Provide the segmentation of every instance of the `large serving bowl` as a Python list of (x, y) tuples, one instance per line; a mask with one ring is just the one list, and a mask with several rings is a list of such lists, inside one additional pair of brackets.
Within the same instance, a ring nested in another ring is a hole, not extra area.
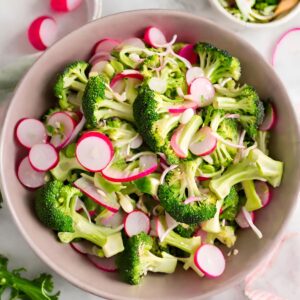
[[(112, 299), (203, 299), (210, 295), (218, 293), (243, 280), (248, 273), (269, 253), (277, 241), (295, 206), (298, 194), (300, 174), (299, 145), (299, 134), (295, 115), (285, 89), (273, 70), (253, 47), (233, 34), (199, 17), (177, 11), (159, 10), (143, 10), (123, 13), (107, 17), (88, 24), (64, 38), (48, 50), (33, 66), (19, 85), (10, 105), (3, 128), (1, 146), (1, 174), (2, 190), (14, 219), (25, 238), (37, 255), (55, 271), (75, 285), (93, 294)], [(260, 241), (251, 230), (240, 231), (236, 247), (239, 251), (238, 255), (227, 258), (227, 267), (225, 273), (218, 279), (201, 279), (192, 271), (185, 271), (178, 267), (177, 273), (170, 275), (148, 275), (139, 286), (131, 286), (120, 281), (118, 274), (106, 273), (95, 268), (82, 256), (73, 251), (70, 246), (59, 243), (52, 232), (40, 224), (34, 214), (32, 206), (34, 194), (24, 189), (19, 182), (15, 174), (16, 161), (22, 155), (14, 139), (14, 127), (18, 120), (24, 116), (39, 118), (49, 106), (53, 106), (56, 100), (53, 95), (52, 87), (55, 74), (71, 61), (88, 58), (92, 45), (101, 38), (108, 37), (122, 39), (134, 36), (142, 36), (145, 26), (155, 25), (162, 29), (169, 39), (176, 32), (179, 41), (195, 42), (200, 40), (212, 43), (221, 48), (226, 49), (241, 60), (243, 76), (241, 80), (253, 85), (263, 99), (270, 98), (276, 105), (279, 117), (276, 128), (273, 133), (270, 147), (273, 158), (285, 161), (285, 169), (282, 185), (274, 191), (272, 203), (267, 208), (257, 214), (257, 224), (265, 237)]]

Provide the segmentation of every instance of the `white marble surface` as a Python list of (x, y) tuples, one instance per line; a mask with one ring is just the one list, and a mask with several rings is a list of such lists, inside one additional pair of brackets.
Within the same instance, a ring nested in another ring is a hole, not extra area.
[[(103, 0), (103, 15), (108, 15), (113, 13), (127, 10), (147, 8), (166, 8), (184, 10), (212, 20), (222, 26), (228, 27), (247, 40), (262, 53), (265, 58), (269, 61), (272, 46), (279, 35), (287, 29), (295, 26), (300, 25), (299, 17), (288, 24), (279, 28), (254, 30), (237, 27), (222, 18), (212, 9), (207, 0)], [(8, 64), (20, 56), (34, 52), (28, 44), (26, 40), (26, 35), (24, 34), (29, 22), (38, 15), (50, 13), (45, 1), (33, 0), (11, 0), (9, 1), (0, 1), (0, 65)], [(40, 272), (51, 272), (51, 270), (37, 257), (26, 243), (13, 222), (5, 203), (4, 208), (0, 210), (0, 252), (13, 258), (12, 262), (12, 266), (23, 266), (28, 267), (30, 274), (36, 274)], [(69, 299), (78, 300), (82, 299), (91, 300), (100, 299), (74, 287), (60, 277), (54, 274), (55, 284), (56, 288), (62, 291), (60, 299), (65, 300)], [(63, 24), (60, 29), (60, 36), (85, 22), (86, 12), (85, 6), (81, 9), (65, 17), (59, 15), (55, 15)], [(290, 67), (288, 79), (285, 82), (289, 89), (295, 107), (299, 107), (300, 99), (296, 97), (300, 90), (299, 85), (293, 78), (297, 78), (298, 71), (293, 71)], [(242, 284), (234, 288), (210, 299), (215, 300), (221, 299), (228, 300), (239, 300), (248, 299), (244, 296)], [(300, 214), (299, 207), (288, 227), (288, 231), (300, 230), (300, 225), (297, 218)], [(280, 289), (284, 296), (284, 284)], [(288, 298), (290, 300), (300, 298)], [(69, 18), (67, 22), (65, 18)]]

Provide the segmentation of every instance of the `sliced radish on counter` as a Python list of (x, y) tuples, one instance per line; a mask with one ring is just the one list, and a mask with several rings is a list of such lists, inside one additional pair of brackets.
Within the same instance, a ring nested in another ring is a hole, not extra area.
[(33, 47), (40, 51), (42, 51), (48, 48), (56, 40), (57, 32), (57, 25), (55, 21), (52, 17), (46, 16), (41, 16), (34, 20), (30, 25), (28, 31), (28, 38)]
[(45, 126), (42, 122), (36, 119), (24, 118), (19, 121), (16, 126), (16, 137), (19, 143), (23, 146), (29, 149), (36, 144), (46, 143), (47, 139), (47, 135)]
[(70, 139), (74, 130), (76, 123), (72, 117), (67, 113), (63, 112), (55, 112), (57, 113), (53, 113), (48, 119), (47, 122), (47, 126), (51, 126), (53, 130), (53, 132), (51, 136), (50, 142), (55, 148), (60, 149), (66, 146)]
[(109, 195), (108, 195), (104, 192), (96, 187), (92, 181), (84, 177), (82, 177), (73, 182), (74, 186), (78, 188), (79, 190), (90, 198), (98, 204), (106, 208), (110, 211), (115, 213), (119, 210), (120, 206), (118, 202), (116, 196), (115, 198), (113, 194)]
[(116, 256), (110, 257), (109, 258), (103, 257), (98, 257), (94, 255), (89, 255), (88, 253), (87, 257), (90, 262), (96, 267), (101, 270), (107, 272), (113, 272), (117, 271), (116, 261)]
[[(238, 213), (238, 214), (235, 219), (236, 223), (240, 226), (238, 227), (244, 228), (242, 229), (248, 228), (250, 227), (249, 223), (246, 219), (244, 214), (242, 210)], [(255, 215), (253, 211), (251, 212), (249, 212), (249, 213), (251, 217), (252, 222), (254, 223), (255, 219)]]
[(136, 235), (142, 232), (144, 232), (148, 234), (150, 231), (150, 220), (148, 216), (143, 212), (139, 210), (134, 210), (125, 217), (124, 222), (124, 227), (126, 234), (130, 237), (134, 235)]
[(271, 130), (275, 125), (276, 123), (276, 113), (274, 105), (270, 103), (268, 103), (267, 109), (266, 109), (264, 121), (262, 123), (259, 127), (260, 130), (265, 131)]
[(78, 161), (83, 167), (92, 172), (98, 172), (104, 169), (110, 162), (114, 154), (114, 152), (112, 144), (108, 137), (101, 133), (97, 132), (87, 132), (81, 136), (77, 143), (76, 148), (76, 157)]
[(79, 7), (82, 2), (82, 0), (51, 0), (50, 5), (53, 10), (59, 12), (69, 12), (74, 10), (78, 7)]
[(207, 244), (202, 244), (195, 253), (194, 258), (194, 262), (201, 272), (203, 272), (206, 276), (210, 278), (214, 278), (218, 277), (222, 275), (225, 269), (226, 263), (224, 256), (221, 250), (217, 247), (213, 245)]
[(195, 79), (200, 77), (204, 77), (204, 73), (202, 69), (199, 67), (191, 67), (191, 68), (187, 70), (186, 75), (186, 81), (189, 86)]
[(199, 77), (195, 79), (194, 79), (189, 86), (189, 93), (196, 103), (201, 107), (203, 107), (211, 104), (214, 96), (215, 94), (214, 86), (212, 84), (207, 78), (203, 77)]
[(17, 176), (19, 180), (25, 187), (33, 189), (38, 188), (44, 185), (45, 183), (46, 172), (39, 172), (33, 169), (29, 161), (29, 157), (25, 157), (20, 163), (17, 170)]
[(185, 46), (179, 50), (178, 55), (179, 55), (184, 58), (188, 60), (191, 64), (196, 64), (198, 60), (198, 56), (195, 52), (194, 50), (194, 46), (193, 44), (192, 44), (185, 45)]
[(158, 48), (167, 44), (167, 41), (165, 36), (162, 32), (161, 30), (156, 27), (151, 26), (147, 28), (144, 34), (144, 39), (146, 43), (155, 48)]
[(204, 156), (208, 155), (213, 152), (216, 148), (217, 144), (217, 138), (212, 135), (212, 131), (210, 127), (205, 126), (200, 129), (194, 136), (190, 145), (189, 146), (190, 151), (194, 154), (198, 156)]
[(114, 182), (127, 182), (139, 179), (140, 178), (144, 177), (154, 172), (158, 168), (158, 164), (156, 155), (152, 154), (150, 155), (145, 155), (140, 157), (139, 160), (139, 168), (137, 168), (132, 171), (124, 171), (114, 167), (113, 165), (110, 165), (102, 171), (102, 176), (108, 180)]
[(270, 187), (266, 182), (260, 181), (256, 181), (254, 182), (255, 188), (255, 190), (261, 201), (263, 207), (267, 206), (270, 202), (272, 197), (272, 195)]
[(98, 52), (104, 52), (109, 53), (120, 44), (120, 42), (114, 39), (109, 38), (105, 38), (100, 40), (94, 45), (92, 52), (94, 54)]
[(173, 114), (182, 113), (186, 110), (192, 108), (190, 109), (194, 109), (193, 110), (198, 108), (198, 106), (196, 102), (192, 101), (184, 101), (183, 103), (176, 105), (173, 106), (168, 108), (168, 111)]
[(29, 154), (29, 160), (31, 165), (35, 170), (40, 172), (47, 171), (53, 168), (57, 165), (59, 161), (59, 157), (57, 152), (55, 148), (50, 144), (36, 144), (30, 149)]

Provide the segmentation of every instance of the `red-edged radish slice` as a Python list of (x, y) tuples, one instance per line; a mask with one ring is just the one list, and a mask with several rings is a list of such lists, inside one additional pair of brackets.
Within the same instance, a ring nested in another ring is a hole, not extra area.
[(41, 16), (34, 20), (30, 25), (28, 31), (28, 38), (33, 47), (40, 51), (42, 51), (46, 49), (56, 40), (57, 32), (57, 25), (55, 21), (52, 17), (46, 16)]
[(271, 130), (275, 125), (276, 123), (276, 111), (274, 105), (271, 103), (269, 103), (267, 107), (264, 120), (260, 126), (259, 127), (260, 130), (265, 131)]
[(89, 73), (90, 74), (94, 73), (98, 73), (98, 74), (103, 72), (108, 63), (109, 62), (105, 60), (101, 60), (97, 62), (92, 66), (92, 67)]
[(92, 249), (93, 247), (97, 247), (92, 243), (86, 240), (82, 240), (78, 242), (71, 242), (70, 245), (75, 251), (81, 254), (86, 255), (84, 254), (89, 254), (94, 255)]
[(261, 201), (262, 205), (262, 207), (264, 207), (268, 205), (270, 203), (272, 196), (271, 190), (269, 186), (266, 182), (260, 181), (256, 181), (254, 182), (255, 188), (255, 190)]
[(98, 204), (106, 208), (110, 211), (115, 213), (119, 210), (120, 206), (116, 198), (112, 197), (109, 197), (106, 193), (99, 189), (95, 187), (94, 183), (90, 180), (84, 177), (82, 177), (78, 179), (73, 183), (75, 187), (76, 187), (80, 190), (86, 195)]
[(198, 176), (197, 179), (199, 181), (205, 181), (211, 179), (208, 177), (202, 176)]
[(203, 272), (206, 276), (210, 278), (214, 278), (218, 277), (223, 274), (224, 270), (225, 270), (226, 262), (223, 254), (221, 250), (217, 247), (213, 245), (209, 244), (204, 244), (199, 247), (195, 253), (194, 258), (194, 262), (201, 272)]
[(156, 155), (146, 155), (142, 157), (141, 156), (139, 162), (140, 168), (135, 170), (130, 173), (117, 169), (112, 166), (109, 166), (103, 170), (102, 171), (102, 176), (106, 179), (113, 182), (127, 182), (139, 179), (140, 178), (144, 177), (154, 172), (158, 168), (158, 164)]
[(203, 156), (208, 155), (214, 151), (217, 145), (217, 138), (212, 135), (212, 131), (210, 127), (205, 126), (200, 129), (195, 135), (192, 142), (189, 147), (189, 150), (194, 154), (199, 156)]
[[(238, 213), (238, 214), (235, 219), (236, 223), (240, 226), (238, 227), (244, 228), (242, 229), (248, 228), (250, 227), (249, 223), (246, 219), (244, 214), (242, 210)], [(253, 211), (248, 213), (250, 214), (253, 224), (255, 220), (255, 215)]]
[(64, 112), (57, 112), (55, 113), (54, 113), (48, 118), (47, 123), (48, 126), (52, 126), (54, 129), (58, 131), (58, 132), (53, 135), (50, 140), (50, 143), (55, 147), (59, 149), (60, 149), (67, 145), (72, 135), (74, 129), (76, 125), (76, 123), (72, 117), (68, 114)]
[(120, 49), (124, 47), (132, 47), (144, 49), (146, 47), (144, 43), (140, 38), (133, 37), (131, 38), (126, 39), (117, 47)]
[(142, 232), (144, 232), (148, 234), (150, 231), (150, 220), (148, 216), (143, 212), (139, 210), (134, 210), (125, 217), (124, 222), (124, 229), (126, 233), (129, 237), (136, 235)]
[(133, 140), (131, 141), (130, 146), (131, 149), (138, 149), (143, 143), (143, 139), (141, 135), (137, 135), (137, 137)]
[[(119, 88), (117, 88), (119, 82), (126, 78), (130, 78), (135, 79), (142, 81), (144, 77), (139, 71), (133, 70), (124, 70), (123, 72), (118, 74), (111, 80), (110, 85), (110, 86), (113, 90), (117, 92), (121, 92), (122, 90)], [(124, 84), (123, 90), (125, 89), (125, 85)]]
[(186, 81), (189, 86), (195, 79), (200, 77), (204, 77), (204, 73), (202, 69), (203, 68), (197, 67), (191, 67), (191, 68), (187, 70), (186, 75)]
[(112, 144), (108, 137), (101, 133), (97, 132), (87, 132), (81, 136), (77, 143), (76, 148), (76, 157), (78, 161), (83, 167), (92, 172), (98, 172), (104, 169), (110, 162), (114, 154), (114, 152)]
[(206, 241), (207, 236), (207, 232), (203, 230), (200, 228), (194, 233), (194, 235), (195, 237), (200, 236), (201, 240), (201, 244), (204, 244)]
[(107, 272), (113, 272), (117, 271), (117, 270), (116, 261), (115, 263), (116, 256), (111, 257), (107, 258), (103, 257), (98, 257), (94, 255), (89, 255), (88, 253), (87, 257), (90, 262), (96, 267), (101, 270)]
[(189, 92), (194, 100), (194, 101), (198, 103), (200, 107), (203, 107), (211, 104), (215, 93), (214, 87), (211, 82), (207, 78), (203, 77), (199, 77), (195, 79), (194, 79), (189, 86)]
[(94, 45), (92, 52), (94, 54), (98, 52), (105, 52), (109, 53), (116, 47), (120, 44), (120, 42), (114, 39), (109, 38), (105, 38), (100, 40)]
[(180, 148), (178, 143), (179, 143), (178, 139), (182, 134), (183, 128), (184, 130), (184, 125), (180, 125), (174, 132), (171, 138), (170, 143), (171, 146), (177, 156), (181, 158), (185, 158), (188, 156), (188, 152), (189, 151), (185, 152)]
[(156, 27), (152, 26), (151, 26), (147, 28), (144, 34), (144, 39), (146, 43), (155, 48), (159, 48), (161, 46), (166, 44), (167, 42), (165, 35), (163, 34), (161, 30)]
[(79, 7), (82, 2), (82, 0), (51, 0), (50, 5), (52, 9), (53, 10), (59, 12), (69, 12), (74, 10)]
[(17, 176), (22, 185), (23, 185), (28, 188), (33, 189), (38, 188), (44, 185), (45, 183), (45, 179), (46, 173), (44, 172), (39, 172), (33, 169), (29, 161), (29, 159), (27, 155), (20, 163), (17, 170)]
[(168, 108), (168, 111), (173, 114), (177, 114), (182, 113), (186, 110), (190, 108), (192, 109), (196, 109), (198, 108), (198, 104), (196, 102), (192, 101), (184, 101), (183, 103), (179, 105), (175, 105), (172, 107)]
[(124, 218), (124, 214), (123, 211), (119, 210), (118, 212), (112, 212), (108, 210), (104, 212), (106, 213), (101, 213), (95, 220), (96, 224), (99, 224), (104, 226), (109, 227), (115, 228), (121, 226), (123, 223)]
[(195, 114), (195, 110), (191, 108), (189, 108), (185, 110), (182, 114), (180, 119), (180, 123), (183, 124), (187, 124)]
[(261, 231), (254, 225), (254, 220), (255, 218), (253, 214), (247, 211), (245, 207), (242, 207), (241, 211), (246, 221), (257, 236), (260, 240), (263, 236), (263, 235)]
[(25, 118), (23, 119), (22, 119), (17, 123), (15, 133), (16, 133), (16, 137), (19, 143), (23, 146), (29, 149), (36, 144), (45, 143), (46, 143), (47, 139), (47, 135), (45, 126), (44, 125), (41, 121), (35, 119)]
[(107, 52), (104, 52), (100, 51), (96, 53), (89, 59), (89, 63), (92, 65), (96, 65), (95, 64), (101, 61), (107, 61), (111, 60), (112, 56)]
[(74, 130), (73, 131), (71, 136), (67, 144), (69, 144), (75, 141), (80, 132), (82, 131), (86, 123), (86, 120), (84, 116), (82, 116), (80, 122), (78, 123), (77, 124)]
[(55, 167), (58, 163), (59, 159), (58, 154), (55, 148), (50, 144), (36, 144), (30, 149), (28, 157), (31, 165), (35, 170), (40, 172), (47, 171)]
[(191, 64), (196, 64), (198, 60), (198, 56), (194, 50), (194, 45), (192, 44), (188, 44), (179, 50), (178, 55), (179, 55), (184, 58), (188, 60)]

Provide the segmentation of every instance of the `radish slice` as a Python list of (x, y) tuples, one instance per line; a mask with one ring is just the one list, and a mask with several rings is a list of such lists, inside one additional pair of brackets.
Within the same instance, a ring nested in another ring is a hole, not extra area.
[(83, 134), (77, 143), (76, 148), (76, 157), (78, 161), (83, 167), (92, 172), (98, 172), (104, 169), (110, 162), (113, 156), (114, 152), (112, 144), (108, 137), (101, 133), (97, 132), (88, 132)]
[(186, 81), (189, 86), (195, 79), (200, 77), (204, 77), (204, 73), (202, 69), (203, 68), (197, 67), (191, 67), (191, 68), (187, 70), (186, 75)]
[(25, 187), (33, 189), (38, 188), (44, 185), (45, 183), (46, 172), (38, 172), (32, 168), (31, 164), (30, 164), (28, 156), (27, 155), (20, 163), (17, 170), (17, 176), (22, 185), (26, 186)]
[(124, 217), (124, 213), (120, 210), (117, 212), (112, 212), (108, 210), (103, 213), (103, 212), (98, 216), (97, 216), (95, 220), (96, 224), (99, 224), (108, 227), (116, 228), (122, 225), (123, 223)]
[(96, 53), (89, 59), (89, 63), (92, 65), (96, 65), (95, 64), (101, 61), (109, 61), (112, 57), (108, 52), (104, 52), (100, 51)]
[(51, 0), (50, 5), (52, 9), (53, 10), (59, 12), (69, 12), (74, 10), (78, 7), (79, 7), (82, 2), (82, 0)]
[(185, 110), (182, 114), (180, 119), (180, 123), (183, 124), (187, 124), (195, 114), (195, 110), (191, 108), (189, 108)]
[(140, 38), (132, 37), (133, 38), (129, 38), (123, 41), (118, 47), (120, 49), (127, 46), (128, 48), (129, 46), (143, 49), (147, 47), (145, 45), (144, 43)]
[(186, 110), (190, 108), (193, 109), (193, 110), (198, 108), (198, 106), (196, 102), (192, 101), (184, 101), (182, 104), (168, 108), (168, 111), (171, 113), (177, 114), (178, 113), (182, 113)]
[(170, 143), (170, 144), (176, 155), (180, 158), (186, 158), (188, 155), (188, 150), (186, 153), (180, 148), (178, 143), (179, 143), (178, 139), (182, 134), (183, 128), (184, 130), (184, 125), (180, 125), (174, 132), (171, 138)]
[(271, 130), (275, 125), (276, 123), (276, 111), (274, 105), (271, 103), (269, 103), (267, 108), (264, 120), (260, 126), (259, 127), (260, 130), (265, 131)]
[(36, 144), (30, 149), (29, 154), (29, 160), (32, 167), (38, 172), (47, 171), (55, 167), (58, 163), (59, 159), (58, 154), (55, 148), (50, 144)]
[(143, 144), (143, 140), (141, 135), (137, 135), (137, 137), (133, 140), (131, 141), (130, 146), (131, 149), (137, 149)]
[(165, 36), (162, 32), (161, 30), (156, 27), (151, 26), (147, 28), (144, 34), (144, 39), (146, 43), (155, 48), (158, 48), (167, 43), (166, 37)]
[(23, 146), (29, 149), (36, 144), (38, 144), (45, 143), (47, 140), (47, 136), (46, 129), (44, 125), (41, 121), (34, 119), (24, 118), (19, 121), (16, 126), (16, 137), (19, 143)]
[(118, 202), (116, 197), (109, 197), (101, 190), (96, 188), (91, 180), (89, 180), (83, 177), (77, 179), (73, 184), (86, 195), (98, 204), (106, 208), (110, 211), (115, 213), (119, 210), (120, 206)]
[(248, 223), (251, 228), (260, 240), (263, 236), (261, 232), (254, 224), (253, 217), (251, 213), (247, 211), (245, 207), (242, 207), (242, 212), (244, 216), (244, 217)]
[(195, 135), (192, 142), (189, 147), (190, 151), (194, 154), (200, 156), (204, 156), (208, 155), (213, 152), (216, 148), (217, 144), (217, 138), (213, 136), (212, 131), (210, 127), (205, 126), (200, 129)]
[(199, 247), (195, 253), (194, 258), (194, 262), (195, 264), (201, 272), (203, 272), (206, 276), (210, 278), (214, 278), (219, 277), (223, 273), (225, 269), (226, 263), (224, 256), (221, 250), (217, 247), (213, 245), (209, 244), (204, 244)]
[(270, 203), (272, 195), (271, 190), (269, 186), (266, 182), (260, 181), (256, 181), (254, 182), (255, 188), (255, 190), (261, 201), (262, 205), (262, 207), (264, 207), (268, 205)]
[(136, 235), (142, 232), (144, 232), (148, 234), (150, 231), (150, 220), (148, 216), (143, 212), (139, 210), (134, 210), (125, 217), (124, 222), (124, 229), (126, 233), (129, 237)]
[(92, 243), (86, 240), (82, 240), (78, 242), (71, 242), (70, 245), (75, 251), (79, 253), (84, 255), (87, 254), (95, 255), (92, 250), (94, 248), (92, 247), (97, 247)]
[[(250, 227), (249, 223), (246, 219), (242, 210), (238, 213), (238, 214), (235, 219), (236, 222), (239, 226), (240, 227), (244, 229), (248, 228)], [(250, 214), (253, 224), (255, 220), (255, 215), (253, 211), (248, 213)]]
[[(115, 90), (117, 83), (126, 78), (131, 78), (136, 79), (142, 81), (144, 77), (139, 71), (131, 70), (124, 70), (123, 72), (118, 74), (111, 80), (110, 85), (110, 86), (114, 91), (119, 92), (123, 92), (119, 90)], [(125, 84), (124, 87), (125, 89)]]
[(191, 64), (196, 64), (198, 60), (198, 56), (194, 51), (194, 45), (192, 44), (188, 44), (179, 50), (178, 55), (179, 55), (184, 58), (188, 60)]
[(107, 258), (103, 257), (98, 257), (94, 255), (89, 255), (88, 253), (87, 257), (90, 262), (96, 267), (101, 270), (107, 272), (113, 272), (117, 271), (117, 270), (116, 261), (115, 263), (116, 256), (111, 257)]
[(114, 39), (109, 38), (105, 38), (100, 40), (94, 45), (92, 52), (94, 54), (98, 52), (104, 52), (109, 53), (116, 47), (120, 44), (120, 42)]
[(50, 142), (55, 148), (60, 149), (66, 146), (70, 139), (72, 135), (74, 129), (76, 125), (76, 123), (72, 117), (68, 114), (64, 112), (57, 112), (55, 113), (54, 113), (49, 117), (47, 121), (47, 125), (53, 127), (56, 132), (52, 136), (50, 140)]
[(194, 101), (198, 103), (200, 107), (203, 107), (211, 104), (214, 96), (215, 92), (214, 88), (212, 84), (207, 78), (203, 77), (198, 77), (192, 81), (189, 87), (189, 92), (194, 100)]
[(167, 89), (167, 81), (164, 79), (156, 77), (152, 77), (149, 81), (148, 84), (150, 89), (161, 94), (165, 93)]
[(108, 180), (114, 182), (127, 182), (139, 179), (140, 178), (144, 177), (154, 172), (158, 167), (157, 159), (156, 155), (147, 155), (140, 157), (139, 169), (136, 169), (128, 173), (113, 167), (114, 166), (109, 166), (103, 170), (102, 171), (102, 176)]
[(207, 232), (203, 230), (200, 228), (195, 232), (194, 236), (196, 236), (194, 237), (200, 236), (201, 240), (201, 244), (204, 244), (206, 241), (207, 236)]
[(57, 25), (55, 21), (52, 17), (46, 16), (41, 16), (34, 20), (30, 25), (28, 31), (28, 38), (33, 47), (40, 51), (42, 51), (46, 49), (56, 40), (57, 32)]
[(205, 181), (210, 179), (210, 177), (200, 176), (198, 176), (197, 179), (199, 181)]
[(92, 67), (89, 73), (89, 74), (96, 73), (98, 74), (103, 72), (108, 63), (109, 62), (105, 60), (101, 60), (96, 62), (95, 63)]
[(76, 126), (72, 133), (72, 134), (67, 144), (69, 144), (75, 141), (80, 132), (82, 131), (86, 123), (86, 120), (84, 116), (82, 116), (80, 121)]

